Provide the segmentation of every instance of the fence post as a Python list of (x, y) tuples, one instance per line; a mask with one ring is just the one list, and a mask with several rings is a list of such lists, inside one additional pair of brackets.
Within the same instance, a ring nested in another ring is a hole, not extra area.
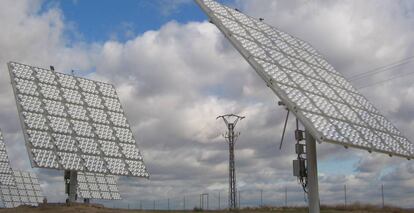
[(220, 211), (220, 190), (218, 193), (218, 208)]
[(384, 193), (384, 186), (382, 183), (381, 187), (382, 201), (382, 208), (386, 207), (385, 206)]
[(345, 183), (344, 188), (344, 194), (345, 204), (345, 208), (347, 208), (347, 188)]
[(261, 188), (260, 193), (260, 207), (263, 207), (263, 191)]
[(239, 189), (238, 193), (238, 197), (239, 209), (241, 209), (241, 192)]
[(288, 203), (287, 192), (287, 186), (285, 186), (285, 207), (288, 207)]

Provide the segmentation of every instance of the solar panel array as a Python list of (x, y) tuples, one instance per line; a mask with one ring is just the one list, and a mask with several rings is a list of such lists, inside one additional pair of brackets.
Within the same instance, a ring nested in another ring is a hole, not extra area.
[(102, 174), (90, 173), (78, 172), (78, 196), (82, 198), (94, 199), (113, 200), (117, 200), (121, 199), (121, 197), (117, 185), (117, 179), (115, 176)]
[(30, 158), (34, 167), (81, 171), (140, 177), (149, 177), (140, 152), (138, 148), (116, 92), (113, 86), (109, 84), (64, 74), (49, 70), (30, 66), (10, 61), (8, 65), (19, 113), (21, 119)]
[(212, 0), (195, 0), (213, 22), (225, 35), (235, 47), (265, 81), (268, 85), (287, 106), (295, 114), (318, 141), (324, 141), (349, 146), (410, 158), (414, 158), (414, 144), (404, 137), (396, 127), (390, 122), (338, 72), (313, 48), (305, 42), (264, 23), (260, 20), (248, 16), (234, 9), (222, 5)]
[(11, 168), (7, 153), (3, 137), (1, 130), (0, 131), (0, 185), (14, 185), (16, 184), (13, 177), (13, 172)]
[(39, 181), (35, 173), (19, 171), (13, 171), (13, 175), (16, 182), (16, 186), (0, 185), (0, 193), (1, 199), (3, 203), (5, 208), (13, 208), (22, 205), (29, 205), (36, 206), (43, 201), (43, 195), (40, 186)]

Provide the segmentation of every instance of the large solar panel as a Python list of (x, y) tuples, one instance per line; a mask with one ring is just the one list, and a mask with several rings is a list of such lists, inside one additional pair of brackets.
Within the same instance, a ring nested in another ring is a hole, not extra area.
[(148, 177), (149, 175), (144, 164), (142, 156), (138, 148), (116, 92), (113, 86), (109, 84), (64, 74), (50, 70), (30, 66), (13, 62), (9, 62), (8, 66), (19, 113), (32, 166), (36, 167), (102, 173), (127, 176)]
[(275, 93), (300, 120), (304, 125), (319, 142), (328, 142), (389, 154), (413, 159), (414, 153), (414, 144), (404, 137), (396, 127), (391, 123), (337, 71), (312, 47), (303, 41), (266, 24), (261, 20), (250, 17), (234, 9), (222, 5), (212, 0), (195, 0), (210, 19), (221, 31)]
[(94, 173), (90, 173), (78, 172), (78, 186), (77, 188), (78, 192), (78, 196), (82, 198), (94, 199), (113, 200), (117, 200), (121, 199), (121, 197), (117, 185), (117, 177), (110, 175), (98, 174)]
[(7, 208), (13, 208), (22, 205), (29, 205), (36, 206), (43, 201), (43, 196), (39, 182), (39, 181), (35, 173), (19, 171), (14, 171), (14, 177), (16, 181), (16, 186), (0, 185), (0, 194), (3, 205)]
[(0, 185), (12, 185), (14, 186), (16, 184), (14, 180), (13, 174), (8, 157), (5, 145), (1, 129), (0, 132)]

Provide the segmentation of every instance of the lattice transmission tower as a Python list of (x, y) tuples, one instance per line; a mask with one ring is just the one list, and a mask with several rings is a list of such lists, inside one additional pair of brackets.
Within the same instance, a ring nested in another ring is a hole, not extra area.
[(237, 207), (237, 192), (236, 185), (235, 162), (234, 147), (237, 137), (241, 134), (239, 133), (235, 133), (234, 131), (235, 127), (238, 122), (239, 121), (245, 118), (244, 116), (240, 116), (233, 114), (225, 114), (227, 115), (218, 116), (217, 119), (222, 118), (224, 122), (226, 125), (228, 131), (224, 134), (223, 135), (227, 141), (229, 145), (229, 197), (228, 199), (229, 209), (236, 209)]

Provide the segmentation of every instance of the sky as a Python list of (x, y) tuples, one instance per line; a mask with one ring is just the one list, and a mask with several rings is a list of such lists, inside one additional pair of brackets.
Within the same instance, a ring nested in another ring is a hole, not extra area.
[[(13, 169), (30, 170), (38, 173), (43, 191), (50, 202), (63, 202), (65, 198), (62, 171), (32, 168), (25, 149), (24, 141), (6, 65), (9, 60), (46, 68), (53, 64), (57, 71), (69, 73), (73, 69), (76, 75), (107, 82), (115, 85), (151, 176), (150, 180), (123, 176), (118, 181), (123, 201), (96, 201), (106, 205), (126, 208), (128, 204), (132, 207), (152, 208), (155, 200), (157, 208), (166, 208), (170, 198), (170, 208), (181, 208), (185, 196), (187, 209), (198, 205), (199, 193), (210, 193), (210, 207), (217, 208), (220, 193), (221, 208), (227, 204), (228, 172), (228, 148), (221, 135), (225, 130), (224, 123), (215, 119), (220, 114), (235, 113), (246, 116), (236, 127), (241, 133), (236, 145), (236, 176), (243, 206), (260, 204), (260, 190), (263, 190), (264, 205), (283, 205), (285, 188), (288, 192), (288, 205), (306, 205), (304, 194), (292, 173), (292, 160), (295, 159), (293, 134), (294, 120), (289, 121), (286, 138), (282, 150), (278, 149), (286, 111), (277, 105), (278, 99), (217, 29), (206, 17), (192, 0), (127, 0), (122, 2), (111, 0), (96, 1), (14, 0), (3, 0), (0, 9), (0, 49), (0, 123)], [(414, 1), (343, 0), (339, 1), (301, 0), (288, 1), (268, 0), (230, 0), (220, 2), (239, 9), (249, 15), (264, 18), (265, 22), (310, 43), (344, 76), (349, 77), (414, 55)], [(343, 186), (347, 185), (348, 202), (359, 202), (377, 205), (381, 203), (380, 187), (384, 185), (385, 200), (387, 204), (404, 207), (414, 207), (414, 164), (405, 159), (323, 143), (317, 145), (320, 194), (321, 204), (343, 204)], [(410, 139), (414, 141), (414, 102), (412, 98), (414, 94), (413, 77), (408, 76), (359, 90), (369, 100)], [(359, 88), (409, 72), (413, 62), (351, 83)]]

